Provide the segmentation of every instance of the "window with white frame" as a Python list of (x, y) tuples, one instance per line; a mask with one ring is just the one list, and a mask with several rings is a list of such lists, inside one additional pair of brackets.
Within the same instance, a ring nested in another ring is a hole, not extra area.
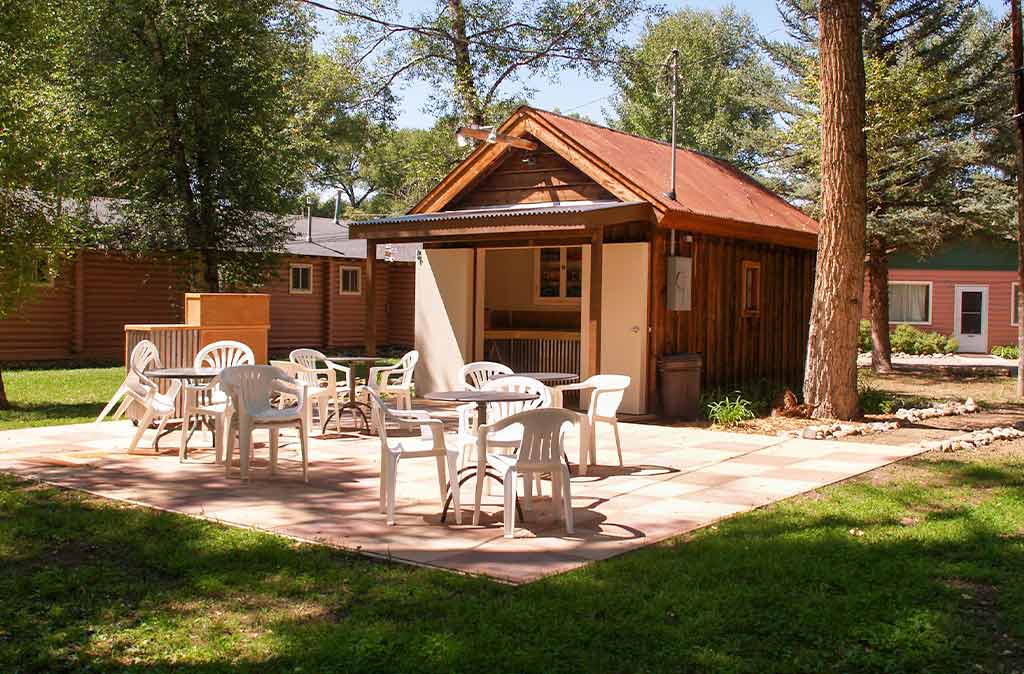
[(1011, 303), (1012, 301), (1011, 311), (1011, 325), (1019, 325), (1020, 318), (1019, 314), (1020, 300), (1020, 287), (1019, 283), (1015, 282), (1012, 284)]
[(345, 295), (357, 295), (361, 294), (361, 268), (353, 266), (342, 266), (340, 269), (340, 294)]
[(931, 324), (932, 288), (931, 282), (889, 282), (889, 323), (926, 324)]
[(292, 264), (290, 267), (290, 293), (295, 294), (308, 294), (312, 293), (312, 265), (308, 264)]
[(29, 273), (32, 283), (36, 285), (47, 286), (54, 286), (54, 276), (50, 268), (48, 260), (45, 256), (41, 255), (35, 258), (31, 257), (27, 258), (31, 266)]

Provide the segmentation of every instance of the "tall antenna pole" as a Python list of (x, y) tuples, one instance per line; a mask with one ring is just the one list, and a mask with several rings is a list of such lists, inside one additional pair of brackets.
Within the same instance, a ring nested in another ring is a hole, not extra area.
[[(1018, 278), (1022, 300), (1024, 300), (1024, 46), (1022, 40), (1020, 0), (1010, 0), (1011, 10), (1011, 32), (1014, 82), (1015, 118), (1018, 132), (1017, 173), (1016, 179), (1017, 193)], [(1024, 397), (1024, 320), (1018, 320), (1018, 347), (1020, 352), (1018, 362), (1017, 393), (1018, 397)], [(1022, 312), (1021, 306), (1024, 302), (1015, 299), (1018, 312)]]
[(670, 184), (668, 192), (665, 193), (671, 200), (676, 200), (676, 191), (677, 159), (676, 155), (677, 113), (678, 73), (678, 65), (679, 49), (673, 49), (671, 53), (671, 76), (672, 80), (671, 97), (671, 157)]

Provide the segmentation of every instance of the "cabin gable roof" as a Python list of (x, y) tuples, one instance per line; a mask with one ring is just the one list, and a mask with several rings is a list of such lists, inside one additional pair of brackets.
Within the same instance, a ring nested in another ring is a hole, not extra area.
[[(818, 226), (814, 220), (751, 177), (724, 160), (682, 148), (676, 150), (677, 173), (675, 201), (666, 196), (669, 181), (672, 148), (669, 144), (600, 126), (554, 113), (523, 106), (516, 110), (498, 129), (500, 133), (535, 140), (620, 201), (645, 201), (650, 203), (661, 226), (741, 238), (775, 240), (786, 245), (815, 246)], [(488, 180), (521, 151), (499, 144), (482, 143), (409, 212), (428, 213), (470, 207), (478, 201), (471, 193), (477, 189), (487, 189)]]

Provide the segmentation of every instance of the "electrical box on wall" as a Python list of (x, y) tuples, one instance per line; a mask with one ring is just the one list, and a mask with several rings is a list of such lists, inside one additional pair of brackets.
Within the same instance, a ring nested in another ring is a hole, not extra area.
[(692, 279), (692, 258), (675, 256), (669, 256), (667, 260), (667, 308), (671, 311), (691, 311)]

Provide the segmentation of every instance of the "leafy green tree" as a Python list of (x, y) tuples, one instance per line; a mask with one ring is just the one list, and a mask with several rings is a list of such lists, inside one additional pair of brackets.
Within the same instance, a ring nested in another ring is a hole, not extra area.
[[(862, 2), (862, 34), (866, 80), (866, 131), (868, 164), (866, 262), (870, 283), (869, 310), (872, 326), (874, 366), (883, 372), (891, 369), (888, 323), (888, 256), (896, 248), (926, 255), (945, 239), (994, 226), (1012, 204), (1012, 189), (992, 163), (993, 149), (1002, 141), (999, 129), (1009, 116), (1009, 100), (1006, 94), (1002, 26), (978, 6), (977, 0), (897, 0), (878, 2)], [(820, 192), (819, 65), (817, 50), (817, 3), (804, 0), (778, 0), (779, 10), (794, 42), (771, 44), (771, 52), (789, 75), (791, 107), (786, 120), (787, 134), (775, 167), (784, 190), (817, 217)]]
[[(33, 295), (46, 275), (59, 268), (67, 253), (72, 232), (71, 204), (61, 207), (62, 197), (70, 194), (69, 181), (75, 158), (64, 141), (68, 124), (67, 109), (52, 78), (55, 41), (51, 28), (57, 10), (49, 5), (25, 0), (0, 0), (0, 140), (0, 320), (11, 315)], [(0, 371), (0, 409), (8, 408), (9, 404)]]
[(436, 0), (407, 20), (403, 20), (397, 1), (351, 0), (339, 4), (344, 30), (359, 41), (362, 61), (372, 61), (379, 74), (379, 91), (386, 91), (391, 83), (408, 78), (428, 83), (433, 91), (427, 107), (438, 116), (483, 125), (496, 105), (530, 94), (529, 82), (540, 78), (555, 79), (560, 72), (575, 71), (596, 75), (604, 74), (617, 65), (622, 44), (619, 38), (627, 30), (632, 20), (649, 12), (646, 0), (604, 0), (598, 3), (585, 0)]
[(62, 42), (58, 64), (80, 121), (79, 136), (89, 145), (93, 194), (112, 197), (113, 220), (102, 231), (108, 243), (140, 252), (176, 253), (191, 266), (193, 285), (217, 292), (223, 279), (240, 286), (259, 280), (290, 232), (280, 213), (288, 200), (302, 193), (311, 170), (311, 145), (318, 139), (311, 131), (344, 104), (343, 87), (313, 54), (313, 19), (309, 8), (284, 0), (80, 0), (62, 3), (58, 19)]
[(375, 191), (363, 210), (373, 214), (397, 214), (405, 212), (425, 195), (467, 155), (469, 149), (458, 147), (455, 141), (455, 134), (458, 124), (453, 118), (439, 120), (429, 129), (400, 129), (390, 132), (378, 146), (367, 165), (368, 172), (374, 181)]
[(667, 62), (673, 49), (679, 49), (678, 72), (679, 76), (677, 138), (680, 145), (729, 159), (744, 167), (753, 168), (761, 157), (779, 143), (779, 131), (775, 119), (776, 113), (786, 107), (784, 85), (760, 45), (760, 36), (751, 17), (728, 5), (719, 11), (684, 9), (654, 21), (648, 21), (628, 61), (636, 65), (621, 69), (614, 76), (616, 91), (613, 107), (616, 117), (614, 125), (628, 132), (668, 141), (671, 136), (671, 88), (662, 64)]

